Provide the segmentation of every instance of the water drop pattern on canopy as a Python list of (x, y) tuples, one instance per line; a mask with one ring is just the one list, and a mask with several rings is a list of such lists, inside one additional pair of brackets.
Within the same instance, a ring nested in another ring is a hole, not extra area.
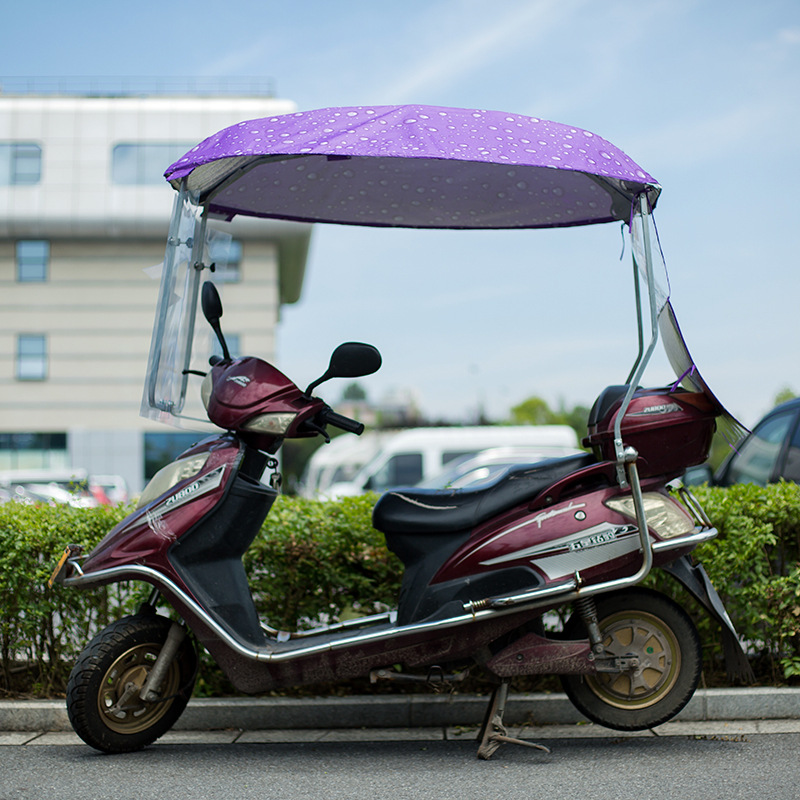
[(632, 196), (647, 189), (655, 199), (659, 191), (655, 180), (617, 147), (589, 131), (549, 121), (502, 112), (417, 106), (381, 106), (324, 109), (240, 122), (204, 140), (168, 169), (165, 176), (176, 186), (185, 178), (192, 193), (217, 213), (229, 216), (237, 214), (353, 224), (419, 227), (486, 228), (562, 226), (627, 218)]

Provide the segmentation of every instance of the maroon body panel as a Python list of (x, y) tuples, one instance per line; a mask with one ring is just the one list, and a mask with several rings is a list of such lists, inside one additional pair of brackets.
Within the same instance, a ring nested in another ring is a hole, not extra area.
[(271, 364), (254, 357), (243, 357), (230, 362), (221, 362), (213, 367), (210, 376), (212, 387), (207, 406), (208, 419), (225, 430), (242, 430), (248, 421), (262, 414), (296, 414), (297, 417), (287, 431), (279, 436), (260, 435), (255, 445), (271, 451), (286, 437), (293, 438), (315, 434), (311, 432), (305, 433), (298, 430), (301, 423), (320, 411), (324, 405), (322, 400), (307, 397), (291, 380)]
[(548, 639), (529, 632), (495, 655), (486, 665), (491, 672), (502, 677), (537, 674), (591, 674), (596, 672), (593, 654), (588, 640), (556, 640)]
[[(151, 567), (185, 590), (190, 591), (167, 557), (169, 549), (177, 539), (218, 505), (235, 476), (242, 454), (242, 445), (230, 436), (205, 440), (182, 454), (182, 458), (207, 452), (209, 456), (204, 466), (196, 475), (186, 478), (160, 497), (134, 512), (115, 526), (92, 551), (81, 567), (86, 574), (131, 565)], [(139, 573), (131, 573), (132, 579), (141, 580)], [(117, 575), (113, 581), (124, 579)]]

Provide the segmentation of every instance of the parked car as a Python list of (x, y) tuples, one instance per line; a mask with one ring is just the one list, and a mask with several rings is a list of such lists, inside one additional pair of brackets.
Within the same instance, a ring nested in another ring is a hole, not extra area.
[(776, 407), (764, 416), (747, 436), (736, 445), (717, 471), (712, 474), (711, 468), (706, 465), (688, 470), (683, 482), (690, 485), (706, 482), (720, 486), (727, 486), (737, 483), (754, 483), (762, 486), (782, 479), (800, 483), (800, 398), (795, 398)]
[(47, 469), (13, 470), (0, 472), (0, 486), (3, 490), (2, 501), (6, 502), (12, 500), (28, 504), (68, 505), (74, 507), (96, 507), (98, 503), (91, 493), (87, 474), (84, 469)]

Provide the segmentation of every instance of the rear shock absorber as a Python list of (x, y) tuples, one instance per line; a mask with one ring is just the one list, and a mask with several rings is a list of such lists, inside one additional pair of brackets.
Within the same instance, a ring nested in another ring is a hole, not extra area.
[(581, 597), (574, 601), (575, 612), (580, 615), (587, 629), (592, 652), (597, 657), (602, 657), (605, 651), (602, 640), (602, 636), (599, 627), (596, 605), (593, 597)]

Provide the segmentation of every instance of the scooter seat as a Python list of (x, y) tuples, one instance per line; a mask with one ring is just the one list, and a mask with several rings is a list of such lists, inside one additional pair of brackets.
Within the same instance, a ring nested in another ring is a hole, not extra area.
[(596, 463), (595, 456), (586, 453), (538, 462), (532, 465), (522, 465), (512, 468), (488, 486), (473, 490), (468, 489), (448, 490), (399, 489), (386, 492), (379, 500), (373, 510), (373, 527), (385, 534), (426, 533), (431, 534), (470, 530), (482, 522), (510, 508), (533, 499), (550, 485), (576, 471)]

